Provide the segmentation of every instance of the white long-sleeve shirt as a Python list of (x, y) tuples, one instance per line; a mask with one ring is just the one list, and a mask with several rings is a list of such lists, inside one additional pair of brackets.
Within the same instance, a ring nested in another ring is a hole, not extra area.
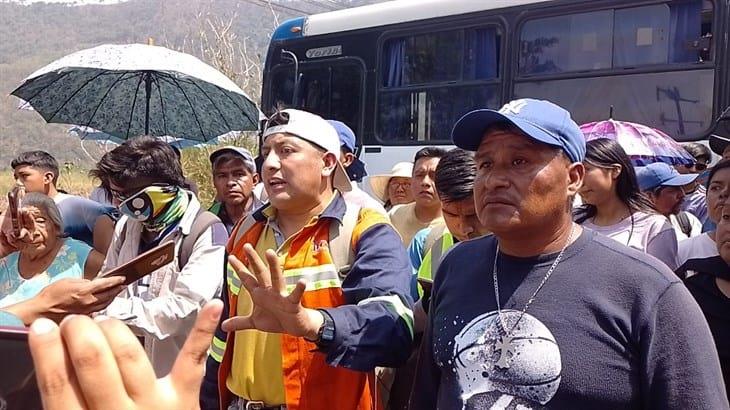
[[(162, 241), (171, 240), (175, 241), (175, 259), (169, 264), (155, 271), (143, 281), (150, 285), (132, 284), (113, 301), (101, 314), (122, 319), (135, 333), (145, 337), (145, 348), (158, 377), (166, 375), (171, 370), (173, 363), (193, 325), (199, 310), (205, 303), (219, 294), (222, 284), (227, 233), (222, 223), (212, 225), (198, 237), (188, 261), (181, 271), (178, 267), (179, 250), (184, 235), (189, 233), (200, 208), (198, 200), (192, 194), (192, 199), (177, 229), (166, 236)], [(114, 236), (104, 263), (103, 272), (125, 263), (138, 255), (142, 226), (139, 222), (123, 217), (116, 226)], [(127, 227), (123, 238), (121, 238), (125, 223)]]

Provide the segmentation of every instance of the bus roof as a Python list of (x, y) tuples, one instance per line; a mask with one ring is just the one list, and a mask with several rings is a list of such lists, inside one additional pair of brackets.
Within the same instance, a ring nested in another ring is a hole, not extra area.
[(398, 0), (313, 15), (307, 17), (303, 32), (303, 36), (311, 36), (393, 24), (468, 13), (545, 2), (549, 0), (427, 0)]

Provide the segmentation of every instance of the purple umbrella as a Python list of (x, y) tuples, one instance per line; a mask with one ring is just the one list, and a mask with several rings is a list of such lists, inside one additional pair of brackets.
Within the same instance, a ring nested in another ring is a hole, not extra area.
[(608, 120), (593, 122), (581, 125), (580, 128), (585, 137), (586, 141), (602, 138), (606, 138), (616, 140), (626, 152), (635, 166), (642, 166), (656, 162), (662, 162), (672, 165), (689, 165), (695, 162), (694, 158), (677, 142), (662, 131), (640, 124), (609, 119)]

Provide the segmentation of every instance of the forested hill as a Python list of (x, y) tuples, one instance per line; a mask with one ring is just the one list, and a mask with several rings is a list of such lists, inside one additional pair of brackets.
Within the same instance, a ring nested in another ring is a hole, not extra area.
[[(67, 134), (68, 126), (45, 123), (39, 115), (32, 111), (17, 109), (18, 100), (8, 94), (30, 73), (54, 60), (72, 52), (106, 43), (147, 43), (151, 37), (155, 44), (183, 50), (200, 56), (200, 36), (210, 22), (233, 22), (231, 28), (239, 39), (246, 39), (248, 58), (263, 59), (269, 38), (277, 23), (293, 17), (377, 2), (373, 0), (246, 0), (133, 0), (101, 5), (97, 4), (74, 5), (0, 0), (0, 147), (0, 169), (9, 166), (10, 159), (18, 152), (31, 149), (45, 149), (57, 156), (60, 161), (85, 166), (91, 161), (82, 148), (78, 139)], [(83, 146), (94, 155), (94, 144), (87, 142)], [(258, 103), (259, 95), (251, 95)], [(84, 3), (78, 0), (69, 3)]]

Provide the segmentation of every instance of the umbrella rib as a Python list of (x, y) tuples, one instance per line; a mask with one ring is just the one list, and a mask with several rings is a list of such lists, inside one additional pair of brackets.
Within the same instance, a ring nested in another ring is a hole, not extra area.
[(125, 136), (125, 139), (129, 139), (129, 134), (131, 126), (131, 124), (134, 114), (134, 110), (136, 105), (136, 101), (140, 86), (142, 82), (143, 76), (140, 75), (138, 80), (138, 84), (135, 92), (130, 113), (127, 129)]
[(166, 121), (166, 117), (164, 107), (164, 103), (161, 92), (161, 86), (159, 81), (158, 76), (153, 76), (152, 78), (155, 83), (156, 83), (159, 97), (163, 123), (163, 129), (166, 136), (168, 133)]
[(229, 131), (233, 131), (231, 126), (230, 125), (227, 121), (224, 115), (221, 111), (220, 109), (212, 98), (194, 81), (190, 82), (198, 89), (202, 92), (211, 103), (219, 114), (220, 115)]
[(193, 106), (187, 94), (182, 87), (181, 87), (179, 82), (175, 78), (171, 78), (171, 79), (182, 93), (186, 100), (190, 106), (194, 117), (202, 136), (203, 140), (203, 141), (207, 141), (205, 134), (197, 114), (193, 108)]
[[(49, 84), (45, 86), (28, 99), (24, 101), (26, 101), (30, 104), (31, 101), (41, 93), (66, 76), (69, 75), (69, 72), (65, 72), (67, 73), (64, 73), (54, 80)], [(11, 94), (15, 93), (16, 89)], [(39, 78), (41, 77), (35, 77), (37, 78), (35, 79)], [(19, 86), (18, 89), (20, 88)]]
[(95, 109), (86, 125), (87, 129), (89, 127), (94, 118), (96, 114), (103, 104), (103, 103), (107, 97), (118, 83), (119, 83), (126, 74), (128, 74), (127, 72), (123, 72), (115, 81), (109, 88), (101, 99), (99, 103)]
[(66, 99), (59, 107), (49, 118), (46, 122), (52, 122), (52, 121), (61, 109), (63, 109), (68, 102), (72, 99), (84, 88), (90, 83), (99, 77), (106, 73), (106, 71), (102, 71), (102, 72), (96, 75), (87, 81), (73, 92), (71, 96)]

